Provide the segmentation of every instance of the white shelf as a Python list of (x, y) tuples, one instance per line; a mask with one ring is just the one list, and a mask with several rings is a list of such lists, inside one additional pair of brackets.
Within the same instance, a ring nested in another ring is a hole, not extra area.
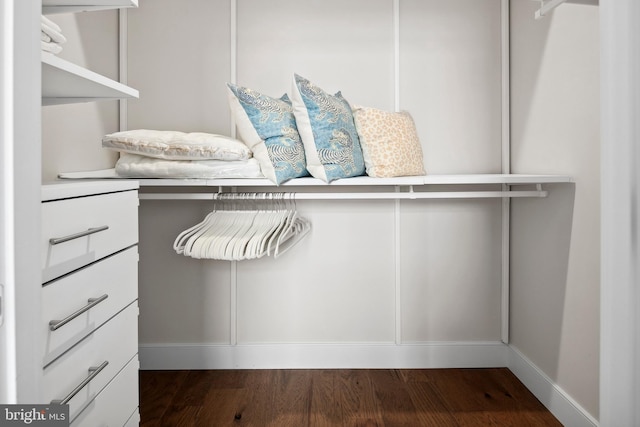
[[(337, 180), (329, 184), (314, 178), (300, 178), (291, 180), (278, 187), (266, 179), (135, 179), (118, 178), (113, 169), (96, 171), (62, 173), (59, 178), (67, 180), (103, 179), (132, 181), (137, 182), (142, 190), (139, 198), (150, 200), (212, 200), (215, 193), (221, 192), (228, 193), (234, 189), (239, 192), (243, 192), (250, 188), (264, 188), (264, 191), (295, 193), (296, 200), (421, 199), (452, 199), (546, 197), (549, 193), (541, 187), (545, 184), (571, 183), (572, 177), (564, 175), (493, 174), (434, 175), (390, 178), (375, 178), (364, 176)], [(164, 191), (174, 187), (175, 194)], [(175, 190), (179, 186), (184, 190)]]
[(98, 74), (46, 52), (42, 52), (41, 56), (42, 64), (42, 105), (53, 105), (130, 98), (136, 98), (140, 95), (137, 90)]
[(535, 184), (558, 183), (565, 183), (572, 182), (572, 177), (564, 175), (547, 175), (525, 174), (472, 174), (466, 175), (432, 175), (424, 176), (424, 184), (501, 184), (518, 185)]
[(135, 7), (138, 7), (138, 0), (42, 0), (42, 10), (43, 14), (75, 13), (79, 12), (92, 11), (108, 10)]
[(138, 183), (134, 181), (119, 181), (114, 180), (108, 181), (85, 181), (57, 181), (43, 184), (41, 188), (41, 201), (45, 202), (49, 201), (100, 194), (133, 190), (137, 190), (139, 187)]
[[(59, 178), (72, 181), (76, 180), (99, 179), (132, 181), (138, 183), (141, 189), (146, 190), (140, 193), (140, 198), (150, 200), (212, 200), (215, 193), (222, 192), (227, 193), (252, 188), (263, 188), (267, 191), (295, 193), (296, 200), (341, 200), (376, 199), (445, 199), (546, 197), (549, 193), (542, 188), (542, 184), (572, 183), (572, 177), (564, 175), (493, 174), (435, 175), (407, 177), (387, 178), (356, 177), (337, 180), (329, 184), (314, 178), (300, 178), (291, 180), (278, 187), (266, 179), (133, 179), (118, 178), (113, 169), (95, 171), (62, 173)], [(170, 193), (162, 189), (183, 187), (178, 193)]]
[[(402, 200), (425, 199), (472, 199), (530, 197), (547, 197), (548, 191), (542, 189), (543, 184), (571, 182), (571, 177), (564, 175), (529, 175), (480, 174), (476, 175), (434, 175), (394, 178), (380, 178), (362, 177), (341, 179), (328, 184), (314, 178), (302, 178), (294, 179), (278, 187), (265, 179), (245, 179), (185, 180), (145, 179), (139, 180), (140, 188), (148, 187), (148, 192), (140, 192), (140, 199), (149, 200), (211, 200), (217, 197), (215, 193), (221, 191), (228, 194), (229, 190), (221, 189), (234, 187), (239, 192), (243, 192), (242, 188), (261, 187), (282, 188), (282, 192), (294, 193), (296, 200)], [(183, 192), (167, 192), (162, 190), (175, 186), (208, 188), (213, 187), (218, 189), (206, 192)], [(340, 187), (333, 191), (323, 190), (329, 187)], [(518, 185), (531, 187), (517, 189), (511, 188)], [(452, 190), (451, 185), (459, 185), (458, 189)], [(393, 191), (386, 190), (382, 187), (393, 187)], [(500, 184), (499, 188), (487, 188)], [(380, 188), (375, 190), (371, 187)]]
[[(565, 183), (572, 182), (572, 177), (563, 175), (538, 175), (516, 174), (464, 174), (460, 175), (434, 175), (407, 177), (385, 178), (359, 177), (340, 179), (328, 184), (318, 179), (312, 178), (299, 178), (288, 181), (279, 187), (311, 186), (322, 187), (345, 186), (402, 186), (439, 185), (488, 185), (492, 184), (529, 185), (555, 183)], [(265, 179), (215, 179), (211, 180), (199, 179), (190, 180), (176, 179), (139, 179), (140, 187), (172, 187), (176, 186), (201, 187), (276, 187), (273, 183)]]
[[(542, 189), (542, 184), (559, 183), (568, 183), (572, 181), (571, 177), (563, 175), (473, 174), (467, 175), (434, 175), (410, 177), (386, 178), (357, 177), (337, 180), (329, 184), (314, 178), (300, 178), (292, 180), (278, 187), (266, 179), (169, 180), (163, 179), (140, 179), (139, 183), (141, 188), (150, 187), (157, 189), (179, 186), (185, 187), (218, 187), (217, 190), (206, 192), (180, 192), (176, 193), (154, 192), (140, 193), (140, 199), (151, 200), (213, 200), (219, 189), (233, 187), (241, 193), (243, 188), (260, 187), (269, 187), (273, 192), (277, 187), (280, 191), (294, 193), (296, 200), (365, 200), (460, 199), (546, 197), (549, 192)], [(517, 185), (535, 186), (535, 188), (513, 189)], [(500, 185), (502, 187), (490, 189), (481, 187)], [(380, 187), (394, 187), (394, 191), (384, 190)], [(332, 192), (329, 187), (342, 187)], [(451, 185), (462, 185), (456, 189), (452, 189)], [(377, 187), (381, 190), (374, 190), (370, 187)], [(307, 187), (307, 190), (295, 187)], [(293, 192), (287, 188), (296, 188)], [(473, 189), (469, 186), (480, 186)], [(501, 184), (508, 184), (506, 188)]]

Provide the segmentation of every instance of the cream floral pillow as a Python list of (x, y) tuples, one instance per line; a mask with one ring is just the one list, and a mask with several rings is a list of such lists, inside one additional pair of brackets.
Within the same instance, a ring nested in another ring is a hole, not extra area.
[(414, 121), (408, 112), (389, 112), (373, 108), (359, 107), (353, 107), (354, 119), (363, 152), (366, 172), (370, 177), (391, 177), (425, 175), (422, 147), (418, 137)]

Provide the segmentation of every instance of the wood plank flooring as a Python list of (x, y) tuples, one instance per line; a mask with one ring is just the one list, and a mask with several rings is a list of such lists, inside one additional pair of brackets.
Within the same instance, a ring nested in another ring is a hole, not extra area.
[(491, 369), (381, 370), (239, 370), (185, 371), (140, 371), (140, 407), (142, 427), (271, 426), (279, 427), (330, 426), (408, 426), (412, 427), (421, 426), (504, 426), (525, 427), (562, 426), (558, 421), (522, 384), (507, 368)]

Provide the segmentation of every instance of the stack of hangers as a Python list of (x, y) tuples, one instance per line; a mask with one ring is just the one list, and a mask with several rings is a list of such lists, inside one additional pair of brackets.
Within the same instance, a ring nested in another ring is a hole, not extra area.
[(309, 221), (297, 215), (295, 207), (295, 194), (275, 193), (221, 193), (214, 195), (214, 200), (223, 203), (216, 203), (216, 208), (201, 222), (179, 234), (174, 243), (174, 249), (177, 253), (199, 259), (232, 260), (236, 261), (260, 258), (266, 255), (277, 258), (293, 246), (308, 233), (311, 227)]

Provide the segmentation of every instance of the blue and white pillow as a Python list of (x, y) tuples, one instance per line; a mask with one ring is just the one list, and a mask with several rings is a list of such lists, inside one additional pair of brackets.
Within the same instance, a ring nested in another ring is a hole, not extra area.
[(294, 78), (292, 93), (293, 109), (299, 132), (303, 142), (307, 161), (307, 168), (311, 175), (328, 183), (336, 179), (363, 175), (365, 171), (364, 160), (350, 105), (342, 96), (340, 92), (334, 95), (330, 95), (304, 78), (296, 74)]
[(248, 88), (227, 84), (229, 91), (229, 101), (232, 114), (236, 122), (240, 138), (252, 151), (254, 156), (260, 164), (261, 170), (265, 177), (278, 185), (290, 179), (309, 175), (306, 166), (304, 147), (298, 132), (291, 102), (286, 94), (279, 99), (273, 98)]

